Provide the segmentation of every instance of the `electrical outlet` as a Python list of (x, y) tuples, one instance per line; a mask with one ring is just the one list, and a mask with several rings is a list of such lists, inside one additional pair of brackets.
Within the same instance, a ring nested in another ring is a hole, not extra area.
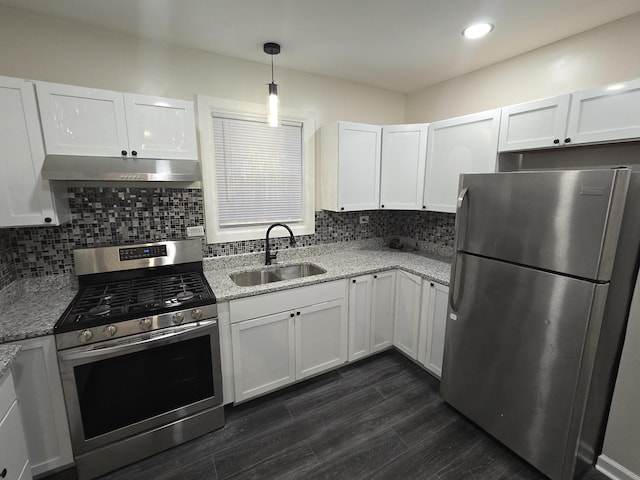
[(360, 224), (368, 224), (369, 222), (369, 216), (367, 215), (363, 215), (361, 216), (360, 217)]
[(190, 226), (188, 227), (187, 228), (187, 236), (189, 237), (193, 237), (204, 236), (205, 234), (204, 230), (204, 226)]

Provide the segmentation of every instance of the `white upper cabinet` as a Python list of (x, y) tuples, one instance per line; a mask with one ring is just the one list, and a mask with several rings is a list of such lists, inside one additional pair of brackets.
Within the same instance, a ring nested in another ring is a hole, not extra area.
[(581, 144), (585, 143), (606, 142), (640, 138), (640, 79), (582, 91), (572, 94), (567, 131), (567, 137), (571, 143)]
[(533, 101), (502, 108), (500, 126), (499, 151), (509, 151), (553, 147), (564, 143), (571, 95), (566, 95)]
[(378, 209), (380, 194), (380, 163), (381, 141), (381, 126), (344, 122), (337, 122), (323, 128), (321, 133), (322, 153), (322, 185), (322, 203), (321, 208), (333, 211), (354, 211)]
[(0, 227), (51, 225), (58, 225), (70, 219), (68, 206), (62, 196), (63, 185), (52, 187), (48, 181), (42, 179), (41, 170), (44, 159), (44, 151), (33, 84), (23, 79), (0, 77), (0, 159), (3, 174), (0, 178)]
[(137, 152), (137, 156), (142, 158), (183, 159), (197, 159), (197, 150), (194, 109), (193, 102), (152, 96), (128, 94), (124, 94), (124, 102), (127, 120), (129, 143), (129, 147), (132, 152)]
[(112, 91), (43, 82), (36, 83), (46, 154), (109, 157), (126, 156), (130, 157), (197, 160), (197, 148), (195, 134), (195, 119), (192, 102), (156, 97), (128, 94)]
[(455, 213), (460, 173), (490, 173), (495, 171), (497, 154), (498, 133), (500, 118), (500, 110), (492, 110), (429, 124), (427, 148), (427, 162), (423, 204), (427, 210)]
[(411, 210), (422, 209), (422, 203), (427, 145), (428, 124), (411, 124), (409, 125), (399, 125), (383, 126), (382, 132), (381, 180), (380, 195), (380, 209)]

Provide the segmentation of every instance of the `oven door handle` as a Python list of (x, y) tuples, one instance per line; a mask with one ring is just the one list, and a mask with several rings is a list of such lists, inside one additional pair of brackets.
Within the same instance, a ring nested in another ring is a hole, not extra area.
[(64, 361), (82, 360), (91, 358), (109, 356), (113, 354), (124, 354), (136, 351), (172, 343), (178, 337), (187, 335), (192, 336), (194, 334), (211, 328), (212, 325), (217, 325), (217, 320), (202, 321), (192, 327), (185, 327), (183, 326), (167, 328), (161, 335), (157, 335), (137, 341), (118, 344), (111, 346), (101, 346), (97, 344), (81, 351), (73, 350), (59, 352), (59, 357)]

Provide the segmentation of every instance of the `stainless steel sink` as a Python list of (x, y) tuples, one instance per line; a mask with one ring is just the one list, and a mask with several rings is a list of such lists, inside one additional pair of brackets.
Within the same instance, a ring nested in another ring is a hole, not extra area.
[(258, 270), (248, 271), (229, 274), (231, 278), (237, 286), (253, 286), (287, 280), (296, 279), (319, 274), (326, 273), (326, 270), (314, 264), (304, 263), (306, 264), (299, 264), (278, 266), (271, 266)]

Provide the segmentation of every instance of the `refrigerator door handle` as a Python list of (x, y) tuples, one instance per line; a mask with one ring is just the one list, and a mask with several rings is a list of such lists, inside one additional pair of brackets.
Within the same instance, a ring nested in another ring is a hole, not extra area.
[(449, 297), (449, 304), (451, 309), (455, 311), (459, 302), (459, 298), (462, 292), (458, 289), (457, 285), (461, 283), (455, 281), (457, 277), (459, 277), (460, 272), (458, 272), (458, 256), (459, 246), (464, 244), (464, 236), (466, 229), (466, 209), (464, 208), (467, 203), (466, 201), (468, 194), (468, 188), (463, 188), (459, 193), (457, 200), (457, 209), (455, 225), (455, 238), (454, 253), (452, 261), (450, 285), (451, 283), (451, 289)]

